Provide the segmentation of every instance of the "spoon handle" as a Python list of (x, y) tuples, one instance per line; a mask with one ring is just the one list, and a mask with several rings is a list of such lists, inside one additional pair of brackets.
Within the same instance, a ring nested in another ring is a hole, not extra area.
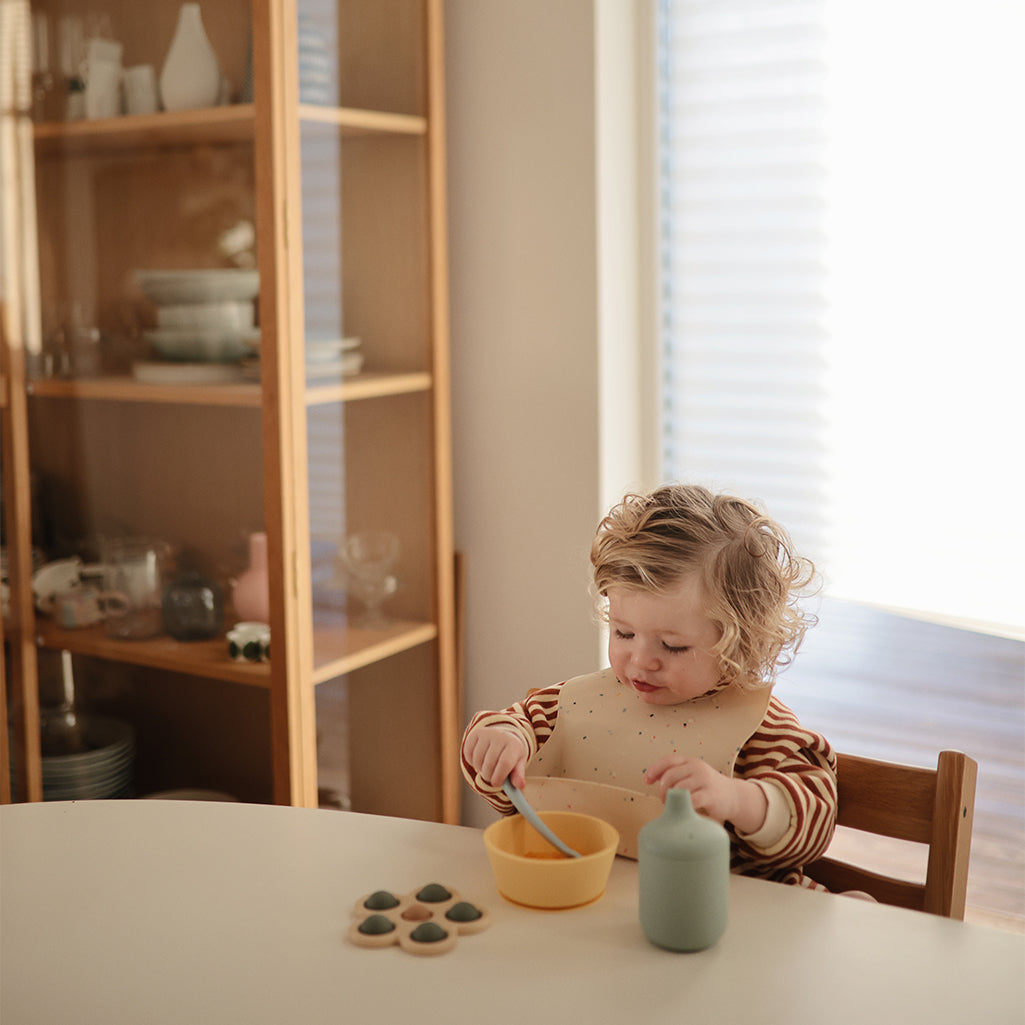
[(502, 788), (517, 810), (544, 838), (561, 852), (570, 857), (580, 858), (581, 854), (567, 845), (547, 826), (527, 800), (521, 791), (508, 778), (502, 783)]

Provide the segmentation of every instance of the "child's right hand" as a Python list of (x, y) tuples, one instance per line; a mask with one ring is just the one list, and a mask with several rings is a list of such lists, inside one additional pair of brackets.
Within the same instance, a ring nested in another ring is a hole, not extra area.
[(470, 734), (464, 747), (464, 753), (469, 763), (489, 786), (500, 787), (507, 777), (511, 776), (513, 784), (519, 788), (525, 786), (525, 768), (529, 751), (525, 739), (505, 728), (493, 726), (481, 726)]

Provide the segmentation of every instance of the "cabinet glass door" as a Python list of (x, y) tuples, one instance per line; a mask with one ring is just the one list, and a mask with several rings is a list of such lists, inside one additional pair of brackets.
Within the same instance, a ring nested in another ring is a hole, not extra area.
[[(27, 753), (29, 797), (73, 796), (56, 785), (55, 749), (45, 749), (47, 714), (68, 711), (98, 730), (92, 751), (118, 746), (116, 791), (82, 796), (131, 796), (196, 789), (256, 802), (327, 803), (376, 812), (455, 820), (458, 788), (454, 578), (451, 533), (443, 189), (440, 2), (430, 0), (209, 0), (197, 3), (108, 0), (101, 11), (86, 0), (6, 0), (0, 11), (18, 13), (18, 32), (4, 32), (4, 76), (16, 65), (20, 98), (3, 110), (5, 184), (20, 173), (22, 193), (4, 196), (7, 349), (22, 360), (8, 378), (4, 426), (24, 444), (22, 464), (5, 450), (4, 473), (22, 502), (6, 522), (18, 542), (20, 566), (43, 566), (45, 585), (27, 569), (12, 590), (22, 616), (5, 623), (5, 646), (27, 688), (43, 704), (43, 749)], [(17, 710), (26, 737), (40, 732), (30, 708)], [(29, 211), (12, 244), (5, 226), (21, 208)]]
[[(108, 2), (101, 8), (75, 0), (41, 0), (31, 3), (34, 236), (19, 255), (29, 286), (25, 290), (26, 423), (32, 487), (31, 544), (53, 575), (35, 596), (40, 698), (43, 708), (43, 797), (75, 796), (47, 744), (46, 720), (71, 697), (87, 751), (118, 765), (118, 772), (97, 770), (80, 796), (140, 796), (156, 791), (200, 788), (255, 802), (274, 799), (270, 712), (271, 674), (266, 663), (233, 661), (224, 635), (236, 617), (232, 585), (249, 567), (251, 535), (265, 532), (262, 393), (255, 368), (261, 340), (253, 105), (241, 95), (251, 66), (251, 12), (248, 0), (209, 0), (203, 4)], [(166, 77), (176, 51), (178, 72)]]
[(304, 355), (314, 653), (321, 785), (357, 809), (442, 818), (442, 695), (451, 691), (451, 546), (439, 543), (439, 520), (448, 516), (437, 419), (438, 308), (443, 299), (432, 262), (431, 152), (432, 104), (427, 69), (430, 9), (410, 2), (346, 3), (300, 0), (297, 17)]

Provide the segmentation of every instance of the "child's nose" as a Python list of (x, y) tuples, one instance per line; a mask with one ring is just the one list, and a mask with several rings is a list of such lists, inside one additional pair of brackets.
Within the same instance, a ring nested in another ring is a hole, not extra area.
[(658, 650), (655, 646), (643, 643), (636, 646), (633, 651), (634, 661), (637, 667), (646, 670), (652, 670), (658, 668), (660, 661)]

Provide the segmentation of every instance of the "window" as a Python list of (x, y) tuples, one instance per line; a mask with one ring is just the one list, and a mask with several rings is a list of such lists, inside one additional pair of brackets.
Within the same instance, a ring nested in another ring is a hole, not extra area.
[(1025, 28), (1025, 7), (1007, 0), (935, 5), (922, 0), (658, 0), (661, 329), (663, 395), (662, 476), (704, 482), (761, 499), (822, 567), (829, 594), (1025, 634), (1025, 558), (1022, 538), (1025, 347), (1023, 163), (1018, 105), (1025, 92), (1025, 72), (1016, 52)]

